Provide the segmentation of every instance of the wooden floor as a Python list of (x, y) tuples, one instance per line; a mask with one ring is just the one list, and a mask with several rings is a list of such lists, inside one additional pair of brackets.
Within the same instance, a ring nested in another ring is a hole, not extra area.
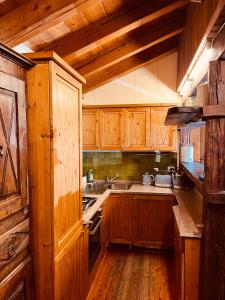
[(113, 248), (109, 250), (104, 259), (99, 272), (90, 291), (87, 299), (90, 300), (137, 300), (176, 300), (175, 294), (173, 291), (173, 283), (172, 285), (173, 274), (172, 255), (171, 253), (141, 250), (134, 250)]

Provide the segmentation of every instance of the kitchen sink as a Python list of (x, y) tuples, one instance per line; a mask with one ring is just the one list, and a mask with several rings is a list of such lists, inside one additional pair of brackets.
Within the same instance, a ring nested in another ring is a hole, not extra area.
[(103, 194), (106, 190), (107, 189), (105, 185), (105, 183), (94, 183), (92, 184), (87, 184), (83, 191), (85, 193), (83, 194), (98, 195)]
[(128, 183), (130, 184), (126, 183), (112, 183), (109, 185), (109, 189), (114, 190), (128, 190), (130, 189), (132, 184)]

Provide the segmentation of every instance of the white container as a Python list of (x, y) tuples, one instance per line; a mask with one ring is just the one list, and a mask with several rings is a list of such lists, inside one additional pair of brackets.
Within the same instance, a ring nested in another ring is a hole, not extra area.
[(82, 179), (82, 185), (85, 187), (87, 184), (87, 176), (83, 176)]
[(145, 185), (150, 185), (152, 181), (153, 179), (154, 181), (154, 176), (153, 175), (149, 175), (147, 171), (143, 176), (142, 174), (142, 184)]
[(181, 154), (180, 152), (181, 158), (181, 162), (188, 163), (192, 163), (193, 161), (193, 145), (189, 144), (187, 145), (181, 145)]

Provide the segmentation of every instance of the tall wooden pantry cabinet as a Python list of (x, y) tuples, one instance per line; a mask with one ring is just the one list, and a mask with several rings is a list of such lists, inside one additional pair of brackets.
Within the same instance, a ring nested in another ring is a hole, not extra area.
[(33, 235), (32, 244), (34, 262), (36, 299), (65, 299), (76, 300), (80, 299), (80, 272), (82, 257), (82, 221), (81, 162), (81, 102), (82, 84), (86, 82), (80, 75), (53, 52), (46, 52), (42, 53), (31, 53), (26, 56), (35, 61), (36, 66), (27, 72), (28, 108), (28, 123), (29, 167), (31, 197), (32, 201), (32, 231)]
[(28, 300), (33, 299), (31, 283), (31, 259), (29, 245), (30, 238), (29, 205), (29, 201), (27, 185), (27, 137), (26, 114), (25, 79), (25, 70), (35, 65), (29, 60), (1, 44), (0, 45), (0, 299), (21, 299)]

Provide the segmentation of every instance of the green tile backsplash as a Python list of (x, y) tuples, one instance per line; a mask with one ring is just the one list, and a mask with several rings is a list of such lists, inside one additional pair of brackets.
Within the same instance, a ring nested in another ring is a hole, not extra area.
[(104, 179), (107, 175), (111, 177), (116, 176), (114, 175), (119, 174), (119, 180), (142, 180), (142, 176), (147, 170), (150, 174), (154, 174), (153, 168), (157, 167), (161, 170), (166, 169), (168, 165), (176, 165), (176, 153), (160, 153), (160, 162), (156, 162), (156, 153), (147, 153), (125, 152), (92, 152), (83, 152), (83, 174), (85, 174), (91, 169), (93, 170), (95, 179), (100, 180)]

